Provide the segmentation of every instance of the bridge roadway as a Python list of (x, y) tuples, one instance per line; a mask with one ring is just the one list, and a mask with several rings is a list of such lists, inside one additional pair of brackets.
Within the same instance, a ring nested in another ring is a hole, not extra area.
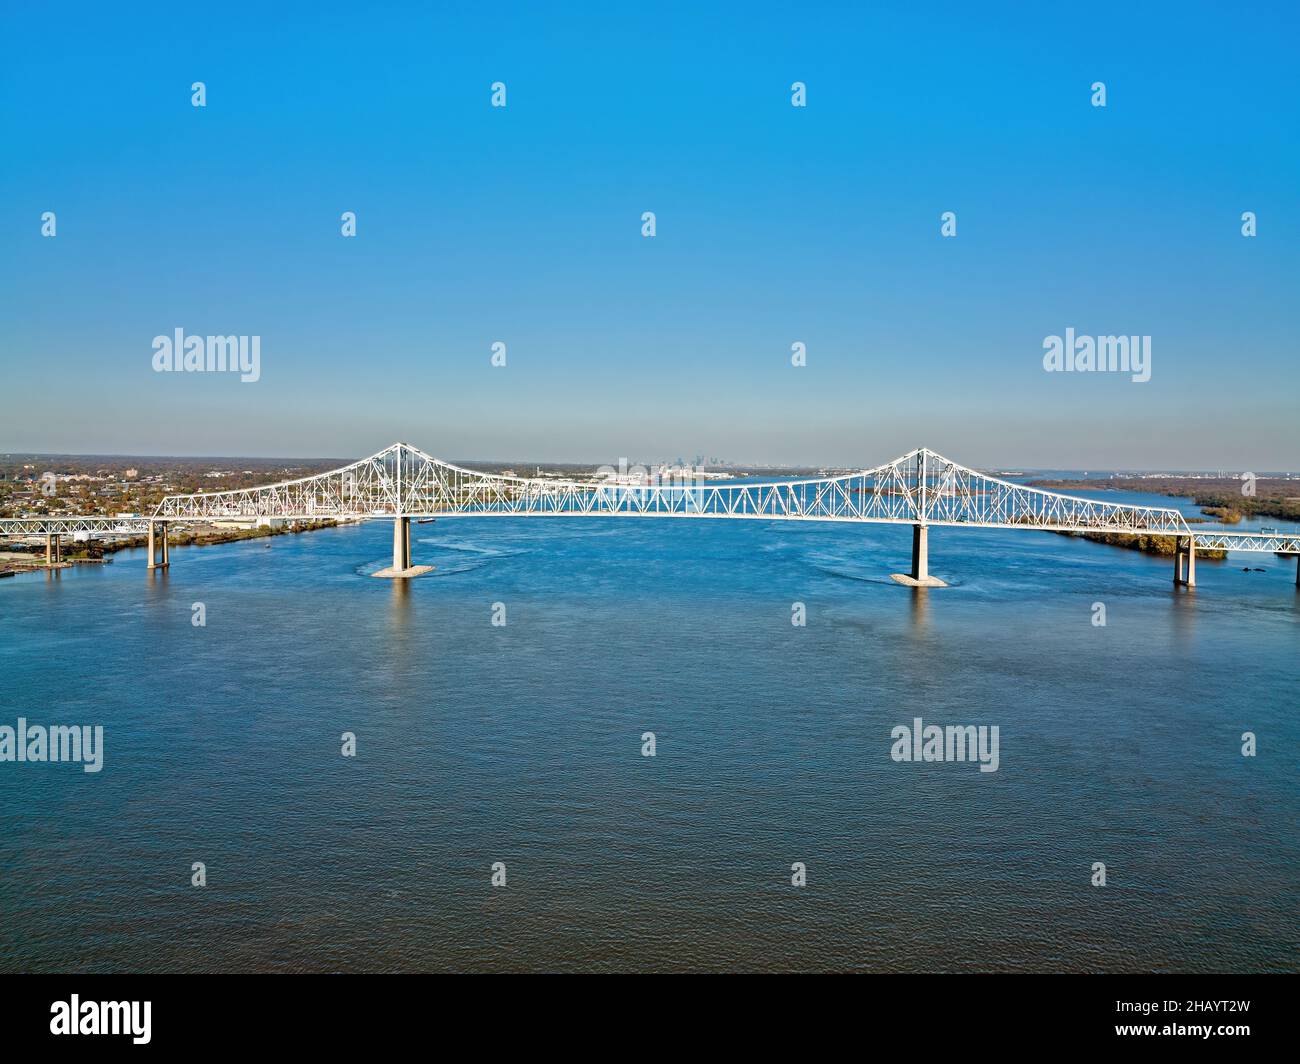
[(1196, 550), (1267, 552), (1300, 557), (1300, 532), (1237, 532), (1221, 529), (1195, 531), (1177, 509), (1100, 501), (1031, 488), (983, 474), (923, 447), (872, 469), (829, 477), (721, 484), (691, 480), (641, 483), (579, 482), (484, 473), (445, 463), (408, 444), (396, 443), (370, 457), (321, 474), (254, 488), (167, 496), (148, 518), (47, 517), (0, 519), (0, 537), (46, 535), (47, 561), (58, 558), (62, 535), (148, 535), (149, 569), (169, 566), (168, 526), (222, 520), (354, 520), (393, 519), (393, 562), (376, 576), (412, 577), (430, 568), (411, 564), (410, 519), (467, 516), (536, 517), (660, 517), (910, 524), (913, 529), (911, 568), (893, 579), (912, 587), (944, 586), (928, 569), (928, 532), (933, 526), (1170, 536), (1175, 539), (1174, 583), (1195, 587)]

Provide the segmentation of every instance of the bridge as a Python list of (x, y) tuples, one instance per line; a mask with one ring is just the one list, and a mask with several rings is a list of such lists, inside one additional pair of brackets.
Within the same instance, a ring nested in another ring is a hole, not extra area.
[(928, 569), (928, 530), (934, 526), (1167, 536), (1175, 538), (1174, 583), (1194, 587), (1196, 551), (1210, 549), (1300, 555), (1300, 533), (1235, 532), (1218, 529), (1195, 531), (1177, 509), (1098, 501), (1019, 485), (958, 464), (927, 448), (919, 448), (878, 467), (835, 476), (726, 484), (586, 482), (485, 473), (458, 467), (401, 442), (339, 469), (261, 487), (165, 496), (151, 517), (131, 520), (62, 517), (0, 520), (0, 534), (47, 535), (47, 558), (68, 532), (119, 534), (124, 530), (148, 534), (149, 568), (168, 567), (167, 525), (222, 520), (394, 520), (393, 564), (374, 575), (399, 578), (419, 575), (431, 567), (411, 564), (410, 520), (449, 517), (640, 517), (842, 522), (910, 525), (913, 529), (911, 568), (893, 579), (910, 586), (944, 586)]

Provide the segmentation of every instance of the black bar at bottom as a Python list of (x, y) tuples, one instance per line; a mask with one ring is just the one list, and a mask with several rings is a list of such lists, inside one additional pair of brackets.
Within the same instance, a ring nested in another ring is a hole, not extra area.
[(881, 1049), (901, 1038), (912, 1048), (1030, 1049), (1150, 1046), (1181, 1053), (1199, 1045), (1215, 1053), (1283, 1044), (1294, 1031), (1296, 983), (1286, 976), (1195, 975), (1093, 976), (932, 976), (872, 975), (855, 978), (817, 977), (577, 977), (581, 985), (567, 985), (556, 978), (355, 975), (11, 976), (0, 979), (0, 1022), (7, 1048), (101, 1050), (113, 1041), (125, 1049), (213, 1053), (251, 1048), (320, 1049), (335, 1054), (354, 1050), (399, 1049), (415, 1040), (431, 1045), (479, 1045), (488, 1056), (517, 1038), (532, 1049), (586, 1046), (615, 1051), (648, 1041), (667, 1052), (755, 1036), (814, 1046), (836, 1033)]

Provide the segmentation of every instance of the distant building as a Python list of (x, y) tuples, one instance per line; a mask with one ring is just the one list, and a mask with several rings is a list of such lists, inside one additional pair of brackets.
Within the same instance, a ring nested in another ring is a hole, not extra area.
[(246, 518), (215, 518), (210, 523), (214, 528), (227, 529), (280, 528), (285, 524), (285, 519), (276, 517), (248, 517)]

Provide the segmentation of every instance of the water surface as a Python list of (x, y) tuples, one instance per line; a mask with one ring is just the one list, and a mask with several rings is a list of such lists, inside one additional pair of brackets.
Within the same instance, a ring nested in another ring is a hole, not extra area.
[[(413, 527), (414, 559), (438, 569), (408, 584), (371, 578), (391, 552), (391, 526), (383, 523), (174, 552), (171, 572), (148, 575), (140, 550), (99, 565), (0, 581), (0, 720), (104, 725), (105, 768), (91, 775), (72, 765), (0, 764), (0, 969), (33, 971), (670, 970), (1295, 970), (1300, 936), (1300, 801), (1297, 797), (1300, 613), (1293, 563), (1261, 554), (1198, 564), (1198, 589), (1174, 591), (1171, 561), (1045, 533), (932, 529), (930, 569), (954, 586), (916, 594), (888, 580), (908, 565), (908, 528), (757, 521), (478, 518)], [(919, 716), (929, 723), (999, 725), (1000, 770), (981, 774), (973, 764), (897, 764), (889, 758), (891, 728)], [(1259, 756), (1241, 757), (1242, 732), (1257, 733)], [(208, 886), (190, 886), (192, 862), (206, 863)], [(1108, 886), (1090, 886), (1093, 862), (1106, 862)], [(358, 757), (339, 755), (345, 731), (357, 734)], [(808, 866), (808, 886), (790, 886), (794, 861)], [(643, 732), (656, 733), (657, 757), (640, 756)], [(507, 866), (506, 888), (489, 884), (496, 861)], [(794, 602), (806, 605), (807, 627), (791, 626)], [(206, 627), (191, 624), (196, 602), (206, 606)]]

